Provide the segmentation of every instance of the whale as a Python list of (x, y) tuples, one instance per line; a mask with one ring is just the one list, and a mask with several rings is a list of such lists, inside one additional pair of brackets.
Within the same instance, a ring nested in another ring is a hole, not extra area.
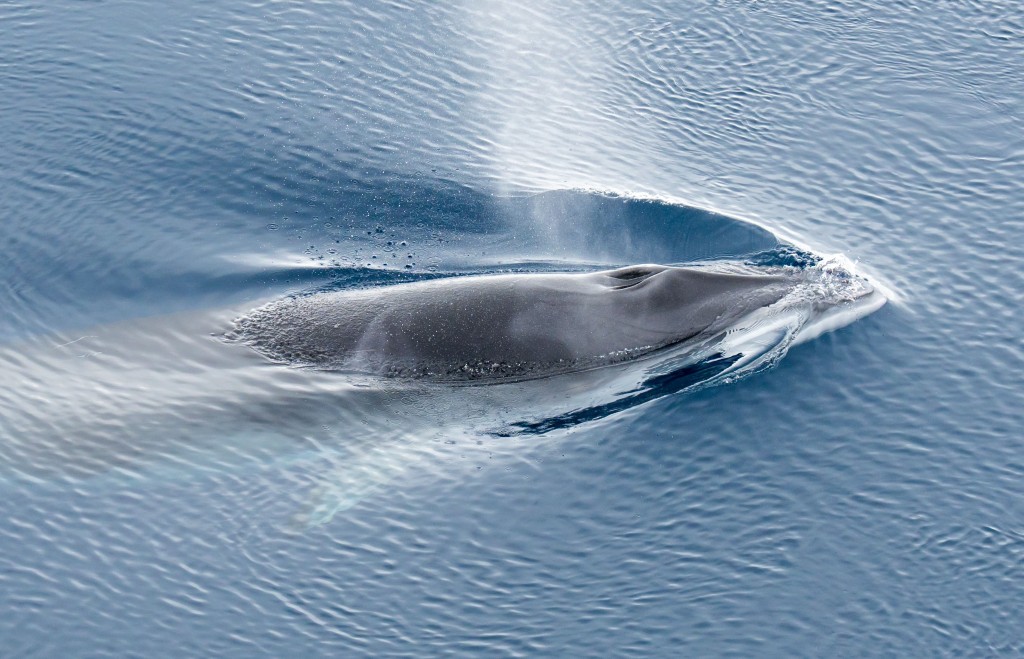
[(530, 379), (565, 372), (580, 371), (636, 359), (685, 343), (697, 342), (725, 331), (743, 317), (776, 304), (796, 291), (806, 279), (804, 272), (793, 268), (765, 268), (732, 264), (726, 268), (641, 264), (594, 272), (520, 273), (451, 277), (357, 289), (324, 291), (278, 299), (237, 319), (231, 339), (241, 341), (273, 361), (327, 370), (361, 372), (396, 378), (413, 378), (455, 383), (482, 383)]

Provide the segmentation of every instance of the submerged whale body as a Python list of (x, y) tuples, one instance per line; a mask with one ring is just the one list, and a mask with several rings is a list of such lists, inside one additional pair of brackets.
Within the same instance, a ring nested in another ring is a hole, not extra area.
[(233, 335), (271, 359), (296, 365), (440, 381), (494, 381), (524, 379), (596, 367), (638, 358), (686, 342), (703, 340), (724, 332), (741, 319), (778, 303), (795, 291), (806, 278), (799, 269), (733, 266), (722, 268), (637, 265), (602, 272), (510, 274), (455, 277), (361, 289), (314, 293), (277, 300), (237, 320)]

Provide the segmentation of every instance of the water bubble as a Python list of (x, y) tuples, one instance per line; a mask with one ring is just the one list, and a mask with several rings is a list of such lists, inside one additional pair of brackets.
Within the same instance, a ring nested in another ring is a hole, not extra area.
[(266, 225), (266, 228), (271, 231), (275, 231), (279, 229), (279, 225), (275, 223), (270, 223)]

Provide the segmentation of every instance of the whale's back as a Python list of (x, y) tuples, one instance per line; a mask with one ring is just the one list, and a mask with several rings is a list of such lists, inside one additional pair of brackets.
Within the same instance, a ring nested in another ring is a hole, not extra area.
[(448, 278), (373, 288), (312, 293), (277, 300), (237, 320), (234, 335), (273, 360), (317, 368), (359, 371), (391, 376), (459, 380), (526, 378), (629, 360), (722, 327), (726, 322), (781, 299), (790, 285), (786, 276), (716, 273), (704, 270), (658, 266), (634, 266), (613, 271), (582, 274), (527, 274)]

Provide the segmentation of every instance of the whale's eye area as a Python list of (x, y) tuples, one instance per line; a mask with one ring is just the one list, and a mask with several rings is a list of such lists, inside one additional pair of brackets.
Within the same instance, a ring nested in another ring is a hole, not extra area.
[(608, 272), (607, 276), (623, 282), (621, 285), (614, 286), (615, 289), (627, 288), (638, 284), (655, 274), (664, 270), (664, 267), (654, 266), (629, 266)]

